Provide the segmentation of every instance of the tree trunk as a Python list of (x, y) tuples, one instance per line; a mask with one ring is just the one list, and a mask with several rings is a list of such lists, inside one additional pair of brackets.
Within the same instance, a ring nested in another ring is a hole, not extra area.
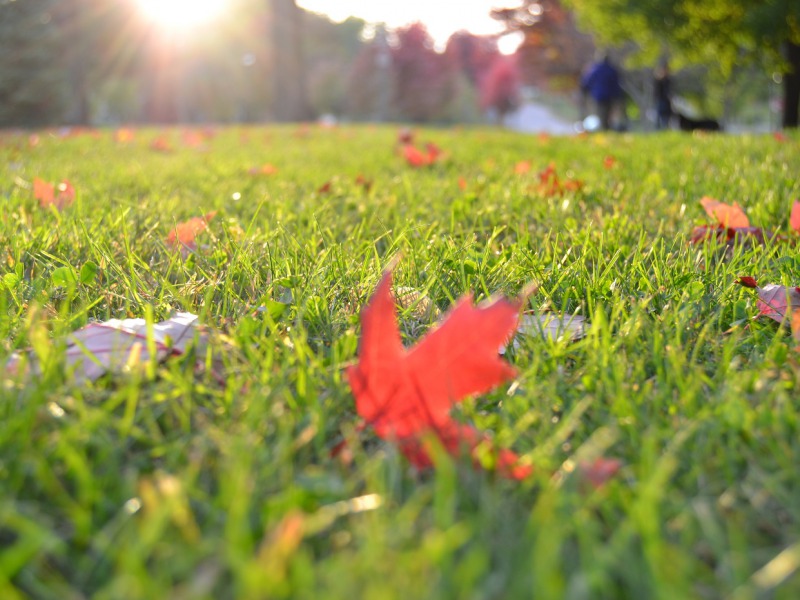
[(787, 42), (785, 46), (785, 56), (789, 64), (790, 70), (784, 76), (783, 81), (784, 99), (782, 125), (783, 128), (798, 128), (798, 111), (800, 107), (800, 44)]

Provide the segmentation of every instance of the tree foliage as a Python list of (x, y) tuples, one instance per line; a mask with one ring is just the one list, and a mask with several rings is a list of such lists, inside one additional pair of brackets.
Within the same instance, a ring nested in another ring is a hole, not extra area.
[(601, 42), (617, 44), (632, 41), (638, 45), (645, 59), (652, 61), (666, 50), (677, 64), (704, 64), (728, 77), (735, 68), (751, 62), (785, 74), (785, 104), (784, 125), (797, 126), (797, 107), (800, 100), (800, 53), (797, 48), (800, 43), (800, 3), (795, 0), (652, 0), (648, 2), (633, 0), (606, 0), (602, 3), (586, 0), (565, 0), (576, 12), (582, 25), (595, 33)]
[(434, 47), (433, 41), (422, 23), (414, 23), (406, 27), (398, 29), (395, 34), (396, 39), (391, 48), (393, 83), (393, 91), (392, 104), (397, 118), (420, 122), (434, 121), (442, 117), (442, 110), (451, 100), (455, 90), (456, 72), (453, 65), (446, 56), (437, 52)]

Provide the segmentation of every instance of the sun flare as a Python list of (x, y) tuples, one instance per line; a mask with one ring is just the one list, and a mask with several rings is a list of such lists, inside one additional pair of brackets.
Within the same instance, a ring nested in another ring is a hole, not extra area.
[(229, 0), (137, 0), (140, 9), (149, 19), (160, 26), (171, 29), (189, 29), (196, 26), (213, 21), (223, 13)]

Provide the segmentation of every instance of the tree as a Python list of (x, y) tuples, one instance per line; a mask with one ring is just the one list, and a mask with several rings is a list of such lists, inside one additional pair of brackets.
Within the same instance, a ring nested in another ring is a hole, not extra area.
[(800, 3), (795, 0), (652, 0), (646, 3), (635, 0), (610, 0), (600, 3), (589, 0), (565, 0), (577, 13), (580, 23), (595, 32), (600, 40), (607, 43), (636, 42), (645, 56), (652, 61), (667, 48), (676, 62), (686, 64), (704, 64), (728, 78), (736, 67), (754, 63), (783, 74), (784, 106), (782, 121), (783, 127), (797, 127), (800, 101)]
[(582, 72), (590, 61), (594, 52), (594, 45), (590, 36), (578, 30), (571, 12), (564, 7), (558, 0), (524, 0), (518, 7), (494, 9), (491, 13), (492, 17), (504, 23), (508, 32), (519, 31), (525, 36), (517, 52), (522, 78), (527, 84), (559, 90), (573, 90), (577, 88)]
[(61, 122), (67, 106), (67, 78), (58, 60), (60, 39), (57, 24), (53, 21), (52, 12), (57, 7), (57, 0), (25, 0), (27, 1), (0, 2), (0, 126), (31, 126)]
[(443, 118), (445, 110), (456, 91), (456, 71), (446, 57), (435, 50), (432, 39), (422, 23), (415, 23), (395, 31), (396, 40), (391, 49), (393, 84), (393, 105), (396, 117), (417, 122), (428, 122)]
[(515, 58), (498, 55), (495, 59), (481, 83), (481, 107), (485, 110), (492, 110), (496, 112), (498, 120), (501, 124), (506, 115), (517, 107), (520, 101), (520, 77)]
[(335, 23), (323, 15), (307, 12), (304, 15), (305, 41), (305, 51), (307, 70), (307, 88), (311, 107), (317, 115), (327, 113), (340, 115), (345, 111), (348, 75), (355, 60), (365, 43), (359, 38), (366, 24), (363, 20), (351, 17), (340, 23)]
[(271, 69), (273, 76), (273, 103), (274, 117), (280, 121), (297, 121), (309, 119), (310, 113), (306, 84), (306, 68), (304, 42), (303, 11), (297, 5), (295, 0), (271, 0), (272, 17), (271, 22), (272, 52)]

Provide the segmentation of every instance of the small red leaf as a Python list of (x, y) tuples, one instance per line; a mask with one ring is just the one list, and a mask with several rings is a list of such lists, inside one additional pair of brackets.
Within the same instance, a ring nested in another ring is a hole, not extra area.
[(753, 277), (745, 276), (740, 278), (735, 282), (746, 287), (750, 288), (754, 288), (754, 289), (758, 287), (757, 281)]

